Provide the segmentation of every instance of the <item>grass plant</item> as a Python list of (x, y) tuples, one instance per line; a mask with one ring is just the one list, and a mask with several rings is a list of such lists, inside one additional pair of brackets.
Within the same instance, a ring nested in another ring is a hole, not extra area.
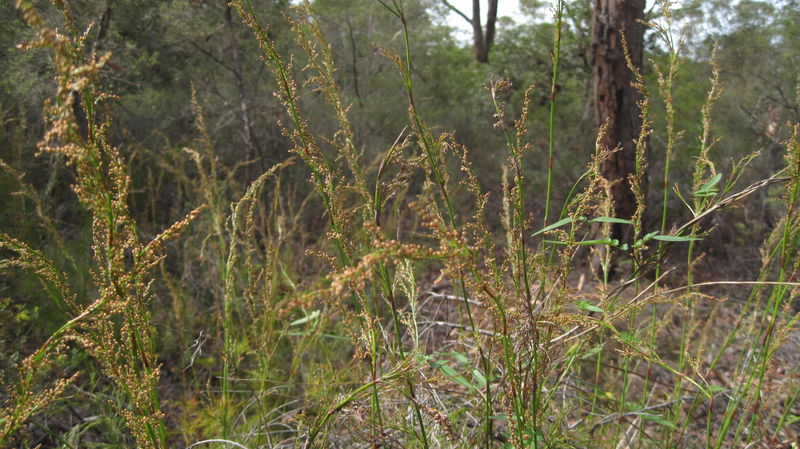
[[(100, 74), (110, 57), (85, 48), (86, 30), (77, 29), (66, 2), (55, 1), (64, 28), (48, 27), (31, 3), (18, 0), (17, 6), (37, 37), (22, 46), (51, 52), (57, 93), (44, 107), (47, 128), (38, 150), (63, 157), (74, 174), (73, 191), (91, 221), (91, 262), (69, 253), (56, 261), (37, 246), (0, 232), (3, 272), (25, 270), (38, 278), (42, 289), (63, 315), (58, 327), (3, 376), (0, 447), (28, 447), (44, 441), (60, 447), (110, 447), (118, 434), (123, 444), (141, 447), (421, 447), (549, 448), (572, 447), (775, 447), (797, 437), (799, 382), (797, 363), (786, 360), (784, 348), (797, 338), (800, 255), (800, 125), (794, 123), (785, 142), (786, 169), (742, 188), (738, 181), (755, 154), (734, 164), (727, 176), (714, 160), (713, 107), (723, 85), (713, 57), (709, 90), (701, 114), (701, 134), (689, 184), (671, 186), (670, 160), (679, 137), (672, 94), (681, 64), (681, 41), (672, 35), (668, 3), (656, 29), (668, 52), (668, 67), (657, 67), (657, 92), (665, 105), (666, 155), (645, 157), (655, 132), (646, 79), (632, 64), (643, 126), (636, 142), (636, 169), (630, 178), (638, 206), (630, 221), (614, 217), (607, 183), (599, 167), (615, 149), (598, 146), (560, 205), (555, 203), (556, 107), (563, 1), (556, 2), (547, 152), (539, 155), (529, 137), (535, 85), (526, 89), (522, 110), (512, 112), (504, 102), (513, 86), (503, 78), (486, 83), (496, 131), (505, 143), (503, 171), (487, 182), (473, 166), (470, 150), (426, 121), (417, 92), (411, 29), (402, 0), (377, 0), (398, 23), (398, 44), (379, 50), (395, 66), (408, 103), (408, 123), (388, 148), (365, 150), (351, 121), (348, 100), (339, 86), (333, 53), (320, 20), (306, 3), (285, 18), (296, 39), (292, 55), (281, 54), (265, 21), (248, 0), (230, 2), (256, 41), (284, 112), (280, 125), (294, 153), (244, 185), (237, 180), (249, 161), (230, 167), (221, 162), (198, 95), (192, 95), (195, 136), (169, 153), (127, 152), (110, 134), (114, 97), (103, 90)], [(763, 190), (781, 201), (782, 218), (762, 246), (762, 267), (756, 279), (714, 281), (699, 274), (704, 237), (715, 231), (708, 220)], [(157, 199), (173, 188), (181, 219), (150, 239), (142, 229), (160, 213), (155, 199), (132, 211), (130, 159), (153, 161), (148, 195)], [(66, 429), (56, 427), (58, 404), (67, 404), (78, 417), (102, 402), (123, 419), (90, 426), (85, 419)], [(531, 210), (525, 164), (539, 164), (547, 177), (543, 211)], [(316, 119), (303, 105), (316, 95), (324, 100), (336, 129), (328, 135), (314, 133)], [(663, 163), (660, 204), (646, 204), (646, 178), (655, 158)], [(57, 252), (70, 251), (55, 225), (38, 206), (37, 213)], [(70, 274), (84, 263), (92, 278), (88, 295), (78, 295)], [(630, 277), (611, 281), (607, 274), (611, 256), (630, 262)], [(633, 226), (632, 241), (620, 242), (608, 236), (611, 223)], [(36, 203), (37, 193), (6, 163), (1, 166)], [(657, 231), (646, 228), (645, 209), (661, 209)], [(584, 261), (587, 247), (603, 256), (599, 273)], [(675, 221), (668, 206), (677, 201), (687, 208)], [(743, 299), (722, 288), (750, 289)], [(79, 394), (93, 399), (78, 405)]]

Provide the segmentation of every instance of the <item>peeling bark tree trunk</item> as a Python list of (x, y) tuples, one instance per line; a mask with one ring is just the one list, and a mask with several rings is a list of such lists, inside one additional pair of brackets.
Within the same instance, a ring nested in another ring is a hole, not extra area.
[[(635, 139), (639, 136), (641, 125), (640, 112), (637, 103), (640, 97), (638, 91), (630, 85), (634, 78), (627, 66), (620, 33), (624, 33), (628, 46), (631, 60), (635, 66), (641, 67), (643, 59), (643, 43), (644, 25), (637, 20), (643, 20), (645, 0), (594, 0), (592, 48), (593, 74), (595, 89), (595, 111), (598, 128), (608, 121), (610, 125), (601, 145), (607, 149), (622, 148), (607, 159), (602, 167), (602, 176), (612, 183), (611, 192), (616, 217), (630, 219), (635, 211), (636, 203), (628, 177), (635, 171)], [(628, 236), (624, 234), (622, 225), (616, 224), (612, 226), (612, 237), (622, 240)]]

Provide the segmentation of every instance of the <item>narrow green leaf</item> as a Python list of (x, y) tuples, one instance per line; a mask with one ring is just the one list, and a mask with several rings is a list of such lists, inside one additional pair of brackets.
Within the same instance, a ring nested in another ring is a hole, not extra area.
[(463, 377), (459, 375), (457, 371), (451, 366), (446, 364), (442, 364), (437, 368), (444, 374), (452, 380), (457, 383), (467, 388), (475, 388), (472, 384)]
[(621, 224), (625, 224), (634, 225), (633, 221), (614, 217), (606, 217), (597, 217), (590, 220), (590, 222), (612, 223)]
[(707, 181), (707, 182), (702, 185), (698, 191), (707, 190), (709, 190), (717, 184), (718, 184), (722, 177), (722, 173), (718, 173)]
[(621, 332), (620, 335), (620, 339), (625, 342), (633, 344), (640, 342), (638, 338), (632, 334), (627, 332)]
[(458, 376), (458, 374), (456, 370), (451, 366), (443, 363), (443, 364), (438, 365), (438, 368), (446, 375), (450, 377), (454, 377)]
[(580, 358), (582, 359), (586, 359), (591, 357), (598, 353), (602, 350), (602, 346), (594, 346), (596, 347), (590, 349), (583, 354), (582, 354)]
[(720, 385), (711, 385), (709, 389), (710, 389), (711, 393), (714, 394), (728, 390), (728, 388)]
[(695, 192), (694, 191), (694, 196), (697, 197), (709, 197), (714, 196), (718, 193), (718, 189), (702, 189)]
[(654, 232), (650, 232), (644, 235), (641, 240), (644, 242), (645, 242), (651, 239), (657, 235), (658, 235), (658, 231), (652, 231)]
[(589, 240), (577, 242), (575, 243), (578, 245), (584, 246), (595, 245), (599, 245), (603, 244), (608, 245), (612, 245), (613, 247), (613, 240), (606, 238), (607, 239)]
[(679, 242), (698, 241), (703, 239), (698, 237), (688, 236), (660, 235), (657, 235), (653, 237), (656, 240), (668, 242)]
[(532, 236), (535, 236), (554, 229), (569, 223), (572, 221), (572, 217), (568, 217), (563, 219), (549, 225), (532, 234)]
[(654, 231), (644, 235), (644, 236), (636, 241), (633, 245), (634, 248), (638, 247), (650, 240), (658, 234), (658, 231)]
[(646, 420), (648, 420), (669, 428), (672, 429), (677, 429), (676, 424), (666, 419), (659, 415), (653, 414), (643, 413), (639, 415)]
[(475, 389), (475, 386), (471, 384), (468, 380), (461, 376), (454, 376), (456, 377), (451, 377), (452, 380), (461, 385), (467, 388), (474, 389)]
[[(322, 338), (327, 338), (335, 340), (340, 340), (349, 341), (350, 337), (345, 336), (326, 333), (315, 334), (315, 336)], [(302, 337), (310, 335), (311, 331), (297, 332), (299, 331), (293, 331), (291, 332), (287, 332), (286, 335), (296, 337)]]
[(473, 369), (472, 372), (473, 377), (478, 385), (482, 387), (486, 385), (487, 381), (484, 375), (477, 369)]
[(469, 364), (469, 360), (467, 356), (465, 354), (458, 352), (443, 352), (439, 354), (451, 356), (452, 357), (458, 362), (462, 364)]
[(585, 300), (581, 300), (583, 301), (578, 302), (577, 307), (582, 310), (586, 310), (591, 312), (600, 313), (604, 313), (603, 309), (592, 304)]

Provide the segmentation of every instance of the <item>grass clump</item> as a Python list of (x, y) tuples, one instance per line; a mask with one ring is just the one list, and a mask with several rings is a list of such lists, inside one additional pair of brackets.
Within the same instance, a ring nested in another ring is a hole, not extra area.
[[(71, 276), (44, 252), (7, 234), (0, 234), (4, 271), (21, 268), (34, 274), (64, 317), (59, 327), (4, 376), (9, 385), (0, 414), (0, 441), (6, 446), (34, 444), (22, 435), (31, 426), (58, 446), (99, 445), (104, 431), (136, 446), (301, 447), (730, 447), (779, 444), (797, 436), (798, 368), (780, 351), (796, 334), (800, 229), (797, 202), (800, 174), (799, 124), (785, 141), (786, 169), (741, 189), (736, 183), (754, 156), (736, 163), (727, 178), (713, 163), (712, 109), (722, 86), (714, 63), (701, 123), (702, 131), (690, 184), (673, 188), (689, 218), (669, 221), (668, 205), (672, 150), (679, 137), (671, 94), (681, 60), (681, 44), (673, 46), (668, 9), (657, 28), (669, 51), (668, 67), (658, 68), (657, 92), (667, 107), (662, 204), (646, 205), (647, 147), (655, 131), (646, 80), (632, 63), (643, 125), (636, 143), (636, 170), (630, 179), (637, 202), (632, 220), (617, 219), (600, 166), (616, 149), (602, 147), (602, 126), (594, 154), (560, 206), (554, 203), (555, 115), (563, 2), (557, 2), (543, 212), (530, 210), (526, 162), (537, 155), (528, 135), (535, 87), (527, 88), (520, 112), (509, 111), (505, 101), (512, 86), (504, 78), (487, 83), (495, 128), (505, 143), (503, 171), (487, 182), (473, 165), (469, 150), (450, 133), (437, 133), (419, 108), (408, 18), (402, 1), (379, 1), (399, 23), (399, 48), (381, 48), (381, 54), (395, 65), (408, 105), (408, 124), (382, 152), (360, 149), (347, 101), (339, 86), (333, 54), (318, 16), (305, 4), (286, 17), (296, 41), (294, 58), (283, 55), (249, 0), (230, 3), (255, 38), (285, 113), (280, 126), (294, 154), (243, 185), (237, 178), (251, 160), (230, 168), (221, 162), (196, 91), (191, 98), (197, 139), (166, 154), (132, 154), (156, 162), (193, 210), (155, 237), (145, 239), (130, 205), (131, 175), (121, 149), (109, 138), (112, 96), (102, 90), (99, 75), (110, 56), (90, 53), (65, 4), (57, 2), (67, 34), (45, 25), (31, 5), (19, 0), (18, 7), (37, 37), (24, 47), (49, 49), (54, 62), (57, 93), (44, 107), (48, 127), (38, 150), (63, 157), (75, 174), (73, 189), (79, 203), (91, 218), (91, 286), (87, 295), (75, 294)], [(708, 218), (760, 191), (780, 185), (784, 216), (762, 247), (762, 267), (756, 279), (716, 282), (696, 272), (703, 237), (712, 232)], [(35, 420), (71, 401), (70, 390), (113, 405), (125, 428), (111, 420), (93, 430), (82, 422), (61, 430)], [(325, 100), (329, 118), (316, 117), (303, 106), (310, 94)], [(653, 205), (662, 211), (657, 232), (647, 228), (644, 211)], [(610, 225), (631, 226), (631, 242), (611, 239)], [(728, 285), (750, 289), (745, 300), (711, 289)], [(59, 251), (67, 251), (56, 226), (40, 213)], [(612, 256), (630, 267), (622, 280), (611, 277)], [(336, 123), (331, 135), (315, 134), (315, 119)], [(162, 196), (160, 181), (149, 186), (152, 197)], [(584, 263), (587, 247), (600, 263)], [(152, 202), (141, 216), (157, 216)], [(26, 193), (23, 178), (7, 165)], [(63, 257), (79, 269), (78, 256)]]

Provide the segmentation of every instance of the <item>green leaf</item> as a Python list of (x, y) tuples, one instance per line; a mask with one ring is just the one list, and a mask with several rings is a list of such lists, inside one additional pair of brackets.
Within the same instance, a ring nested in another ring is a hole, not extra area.
[(572, 217), (568, 217), (563, 219), (549, 225), (532, 234), (532, 236), (535, 236), (554, 229), (569, 223), (572, 222)]
[(474, 389), (476, 388), (467, 380), (464, 377), (460, 376), (456, 376), (451, 378), (453, 379), (452, 380), (463, 386), (467, 388)]
[(707, 181), (707, 182), (702, 185), (698, 191), (709, 190), (717, 184), (718, 184), (722, 177), (722, 173), (718, 173)]
[(446, 364), (442, 364), (438, 366), (440, 371), (457, 383), (467, 388), (475, 388), (472, 384), (463, 377), (459, 375), (457, 371), (451, 366)]
[(570, 347), (566, 352), (567, 359), (568, 358), (574, 357), (574, 356), (581, 348), (583, 343), (579, 341), (570, 346)]
[(469, 364), (469, 360), (465, 354), (457, 352), (452, 352), (448, 354), (451, 355), (454, 359), (460, 363), (465, 364)]
[(650, 232), (644, 235), (641, 240), (644, 242), (645, 242), (651, 239), (657, 235), (658, 235), (658, 231), (652, 231), (654, 232)]
[(633, 344), (638, 343), (639, 339), (635, 336), (633, 334), (626, 332), (621, 332), (620, 335), (620, 339), (625, 342)]
[(592, 304), (585, 300), (581, 300), (583, 301), (578, 302), (577, 307), (582, 310), (586, 310), (591, 312), (600, 313), (604, 313), (603, 309)]
[(454, 377), (458, 376), (458, 375), (457, 371), (451, 366), (443, 363), (438, 365), (438, 368), (446, 375), (450, 377)]
[(716, 195), (720, 191), (714, 187), (718, 184), (722, 177), (722, 173), (718, 173), (707, 181), (697, 190), (692, 194), (696, 197), (708, 197)]
[(469, 360), (466, 355), (463, 354), (459, 352), (442, 352), (441, 354), (449, 355), (451, 357), (455, 359), (458, 363), (469, 364)]
[[(350, 337), (345, 336), (326, 333), (315, 334), (316, 337), (337, 340), (349, 341)], [(310, 335), (311, 331), (304, 331), (300, 332), (296, 331), (286, 332), (286, 335), (296, 337), (304, 337)]]
[(482, 387), (486, 385), (487, 381), (484, 375), (477, 369), (473, 369), (472, 372), (473, 378), (475, 379), (476, 383)]
[(447, 356), (451, 357), (461, 364), (469, 364), (469, 359), (465, 354), (458, 352), (441, 352), (437, 351), (434, 353), (440, 356)]
[(577, 245), (585, 246), (594, 245), (602, 245), (602, 244), (614, 246), (614, 241), (608, 238), (605, 239), (591, 240), (576, 242)]
[(583, 354), (582, 354), (580, 358), (582, 359), (586, 359), (591, 357), (598, 353), (602, 350), (602, 346), (594, 346), (596, 347), (590, 349)]
[(603, 216), (601, 217), (597, 217), (589, 221), (591, 222), (612, 223), (621, 224), (625, 224), (634, 225), (633, 221), (614, 217), (607, 217)]
[(698, 237), (688, 236), (663, 235), (657, 235), (653, 237), (656, 240), (668, 242), (679, 242), (698, 241), (703, 239)]
[(697, 197), (702, 197), (702, 198), (714, 196), (718, 193), (718, 189), (706, 189), (704, 190), (699, 190), (695, 192), (694, 191), (694, 196)]
[(728, 388), (720, 385), (711, 385), (709, 389), (710, 390), (712, 394), (714, 394), (728, 390)]
[(669, 428), (672, 429), (677, 429), (676, 424), (666, 419), (659, 415), (655, 414), (643, 413), (639, 415), (646, 420), (648, 420)]
[(641, 238), (634, 243), (633, 246), (634, 248), (638, 247), (642, 245), (653, 238), (657, 235), (658, 235), (658, 231), (654, 231), (646, 234)]

